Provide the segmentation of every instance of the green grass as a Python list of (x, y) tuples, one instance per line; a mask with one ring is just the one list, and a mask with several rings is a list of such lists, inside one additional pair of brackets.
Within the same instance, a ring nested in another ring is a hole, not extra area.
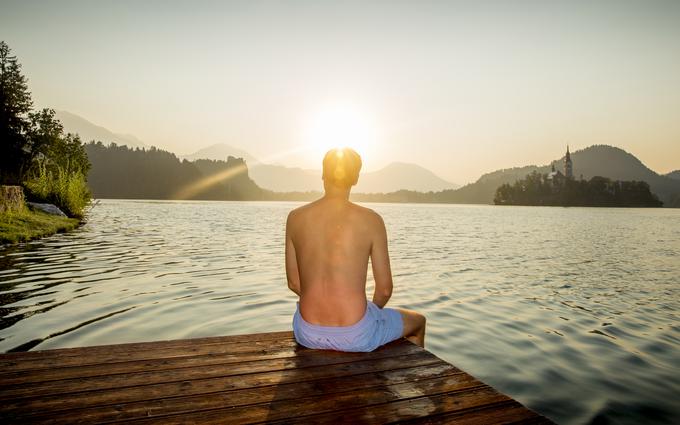
[(51, 169), (47, 169), (47, 165), (44, 161), (39, 163), (36, 171), (34, 171), (33, 176), (24, 183), (24, 187), (30, 194), (29, 198), (37, 199), (41, 202), (53, 203), (70, 217), (82, 218), (84, 214), (86, 206), (90, 203), (91, 194), (86, 182), (85, 175), (80, 171), (69, 171), (57, 165)]
[(50, 235), (56, 233), (72, 230), (79, 225), (80, 221), (76, 219), (51, 215), (41, 212), (36, 212), (25, 209), (20, 212), (4, 212), (0, 213), (0, 243), (14, 243), (33, 239)]

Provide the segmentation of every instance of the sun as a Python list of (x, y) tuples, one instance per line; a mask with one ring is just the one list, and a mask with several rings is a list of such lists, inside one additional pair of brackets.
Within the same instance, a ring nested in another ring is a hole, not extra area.
[(319, 161), (327, 151), (333, 148), (349, 147), (357, 151), (363, 158), (372, 156), (377, 145), (377, 135), (373, 117), (369, 112), (355, 105), (347, 103), (335, 103), (319, 109), (310, 117), (305, 134), (305, 143), (314, 161)]

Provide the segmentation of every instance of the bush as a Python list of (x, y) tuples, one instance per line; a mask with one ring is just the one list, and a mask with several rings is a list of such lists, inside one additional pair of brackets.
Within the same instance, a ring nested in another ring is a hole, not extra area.
[(39, 162), (33, 177), (26, 181), (24, 184), (29, 193), (29, 197), (44, 202), (52, 203), (59, 207), (66, 214), (70, 217), (83, 218), (85, 207), (89, 204), (91, 197), (91, 193), (87, 185), (85, 176), (82, 171), (78, 170), (68, 171), (63, 167), (55, 165), (49, 170), (44, 160)]

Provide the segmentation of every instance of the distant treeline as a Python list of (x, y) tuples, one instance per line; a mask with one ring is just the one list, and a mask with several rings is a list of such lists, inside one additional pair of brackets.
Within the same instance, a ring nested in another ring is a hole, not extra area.
[(248, 176), (246, 164), (242, 159), (231, 157), (226, 161), (200, 160), (194, 161), (181, 160), (172, 153), (155, 148), (145, 149), (134, 149), (114, 144), (107, 146), (99, 142), (92, 142), (84, 146), (92, 166), (88, 175), (88, 181), (95, 197), (100, 198), (226, 200), (258, 200), (265, 199), (266, 191), (258, 187)]
[(588, 180), (580, 180), (568, 179), (560, 175), (550, 179), (547, 175), (535, 171), (513, 184), (504, 184), (498, 187), (494, 199), (495, 205), (578, 206), (616, 207), (661, 207), (663, 203), (651, 192), (648, 183), (641, 181), (615, 181), (598, 175)]
[[(231, 157), (226, 161), (202, 160), (191, 161), (181, 160), (174, 154), (157, 148), (143, 149), (92, 142), (84, 146), (92, 166), (88, 175), (88, 182), (95, 197), (102, 198), (217, 200), (311, 201), (323, 195), (319, 192), (275, 192), (261, 188), (249, 178), (247, 165), (243, 159)], [(484, 176), (478, 182), (456, 190), (446, 190), (435, 192), (421, 192), (404, 190), (388, 193), (351, 193), (351, 200), (361, 202), (425, 203), (484, 203), (484, 195), (491, 184), (496, 183), (495, 203), (505, 205), (642, 206), (660, 206), (661, 202), (651, 192), (648, 183), (636, 181), (614, 181), (601, 177), (594, 177), (590, 180), (566, 180), (563, 187), (557, 187), (542, 174), (535, 172), (513, 184), (503, 184), (502, 180)]]

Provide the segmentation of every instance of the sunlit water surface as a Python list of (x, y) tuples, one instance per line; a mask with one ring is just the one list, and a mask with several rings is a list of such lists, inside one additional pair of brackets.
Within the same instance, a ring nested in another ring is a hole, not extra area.
[[(609, 209), (369, 204), (383, 215), (389, 232), (395, 291), (389, 305), (421, 310), (428, 318), (427, 349), (559, 423), (680, 423), (680, 209)], [(94, 207), (86, 224), (74, 232), (0, 250), (0, 351), (56, 348), (142, 341), (290, 330), (296, 298), (286, 287), (283, 257), (284, 218), (295, 203), (106, 201)]]

